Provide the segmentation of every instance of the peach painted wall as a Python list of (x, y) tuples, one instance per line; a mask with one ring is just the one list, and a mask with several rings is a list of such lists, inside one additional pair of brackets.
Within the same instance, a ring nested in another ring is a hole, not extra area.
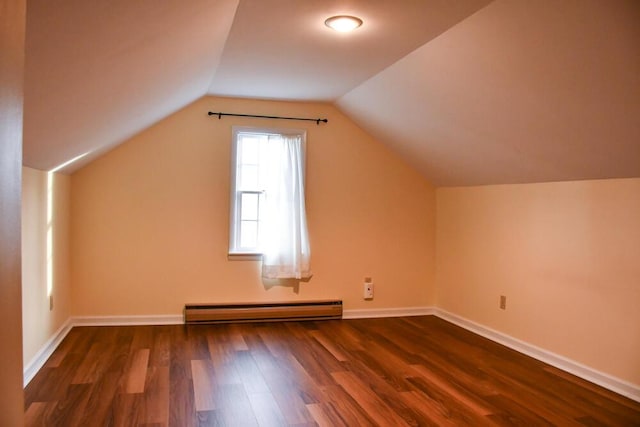
[[(441, 188), (437, 190), (437, 306), (450, 312), (632, 383), (640, 383), (640, 179), (607, 180), (475, 187)], [(507, 296), (507, 310), (499, 310), (499, 295)]]
[[(73, 174), (71, 178), (71, 242), (73, 315), (117, 315), (180, 314), (185, 303), (308, 300), (323, 298), (342, 298), (346, 309), (358, 309), (427, 306), (434, 303), (435, 190), (421, 176), (329, 104), (277, 102), (206, 97), (160, 122)], [(299, 287), (265, 286), (261, 281), (258, 261), (228, 261), (227, 256), (229, 229), (229, 193), (231, 130), (233, 125), (307, 129), (307, 211), (312, 253), (313, 278)], [(328, 124), (225, 117), (221, 120), (207, 116), (208, 110), (244, 113), (329, 118)], [(364, 276), (371, 276), (375, 283), (375, 300), (366, 303), (362, 298)]]
[[(69, 241), (69, 202), (70, 176), (55, 173), (50, 187), (48, 183), (48, 173), (23, 166), (22, 173), (22, 307), (23, 319), (23, 361), (26, 366), (46, 343), (71, 315), (70, 304), (70, 279), (68, 251)], [(47, 285), (47, 236), (49, 225), (51, 225), (52, 251), (52, 282), (53, 310), (50, 309)], [(49, 189), (51, 189), (51, 222), (47, 216)]]

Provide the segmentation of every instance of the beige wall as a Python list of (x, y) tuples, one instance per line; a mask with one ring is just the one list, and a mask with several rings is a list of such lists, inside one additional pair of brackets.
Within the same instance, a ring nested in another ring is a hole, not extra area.
[[(29, 168), (23, 166), (22, 187), (22, 293), (23, 321), (23, 361), (26, 366), (38, 352), (70, 316), (70, 285), (68, 252), (69, 218), (69, 198), (70, 176), (53, 174), (50, 188), (48, 173)], [(50, 310), (47, 282), (47, 243), (49, 227), (51, 227), (52, 250), (51, 269), (51, 294), (53, 298), (53, 310)], [(51, 221), (48, 220), (48, 197), (51, 197)]]
[[(610, 180), (437, 189), (437, 304), (440, 308), (633, 383), (640, 385), (640, 179)], [(507, 295), (507, 310), (498, 308), (499, 295)]]
[[(185, 303), (204, 302), (270, 301), (328, 298), (342, 298), (346, 309), (428, 306), (434, 303), (435, 191), (422, 177), (330, 105), (213, 98), (204, 98), (160, 122), (72, 175), (71, 182), (71, 255), (73, 315), (114, 315), (179, 314)], [(258, 261), (228, 261), (230, 149), (232, 125), (303, 128), (307, 130), (307, 206), (311, 245), (313, 278), (298, 289), (282, 286), (266, 287), (260, 278)], [(329, 118), (329, 124), (322, 124), (225, 117), (221, 120), (206, 116), (208, 110), (258, 114)], [(368, 302), (362, 299), (364, 276), (372, 276), (375, 283), (375, 300)]]
[(17, 427), (23, 424), (21, 293), (21, 250), (20, 221), (22, 138), (24, 49), (26, 1), (22, 0), (0, 0), (0, 343), (0, 425), (8, 427)]

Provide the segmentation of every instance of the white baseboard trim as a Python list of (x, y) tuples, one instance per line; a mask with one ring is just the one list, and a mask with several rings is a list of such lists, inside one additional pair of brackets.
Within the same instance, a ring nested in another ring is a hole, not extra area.
[(23, 370), (23, 385), (25, 388), (43, 366), (69, 332), (73, 326), (70, 319), (68, 319), (63, 324), (52, 336), (35, 355), (25, 366)]
[(486, 338), (562, 370), (572, 374), (636, 401), (640, 403), (640, 386), (599, 371), (575, 361), (502, 333), (436, 307), (434, 314), (440, 318)]
[(124, 326), (147, 325), (169, 325), (184, 324), (183, 315), (131, 315), (129, 316), (75, 316), (70, 319), (73, 326)]
[(372, 309), (361, 309), (343, 310), (343, 319), (379, 318), (388, 317), (418, 316), (429, 315), (433, 315), (435, 311), (435, 307), (407, 307), (405, 308), (394, 308)]

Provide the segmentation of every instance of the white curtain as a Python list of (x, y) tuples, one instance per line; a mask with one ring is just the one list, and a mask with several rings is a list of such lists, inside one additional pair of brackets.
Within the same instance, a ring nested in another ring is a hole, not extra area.
[(276, 135), (270, 137), (267, 145), (268, 169), (264, 203), (264, 219), (262, 223), (263, 245), (262, 277), (272, 279), (294, 278), (301, 279), (310, 277), (310, 250), (305, 209), (304, 176), (304, 156), (301, 136)]

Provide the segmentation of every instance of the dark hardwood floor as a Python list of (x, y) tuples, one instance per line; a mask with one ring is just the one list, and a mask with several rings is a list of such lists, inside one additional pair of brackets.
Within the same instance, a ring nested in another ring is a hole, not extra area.
[(431, 316), (337, 321), (187, 326), (75, 327), (25, 390), (26, 425), (31, 426), (287, 426), (313, 426), (496, 425), (625, 426), (640, 425), (640, 404), (615, 394)]

